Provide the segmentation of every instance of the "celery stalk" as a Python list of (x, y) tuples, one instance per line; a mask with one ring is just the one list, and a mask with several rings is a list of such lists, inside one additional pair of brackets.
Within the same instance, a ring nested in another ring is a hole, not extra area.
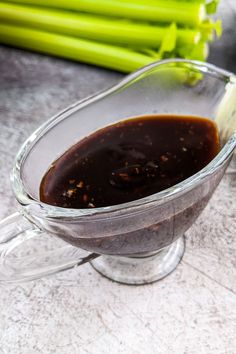
[(210, 1), (208, 4), (207, 2), (206, 8), (207, 14), (214, 14), (217, 10), (218, 5), (220, 0), (214, 0)]
[(174, 22), (178, 24), (185, 25), (192, 27), (199, 25), (206, 17), (206, 6), (200, 2), (195, 2), (172, 0), (167, 1), (165, 0), (148, 0), (150, 1), (142, 0), (91, 0), (9, 0), (6, 2), (14, 2), (16, 3), (36, 5), (50, 7), (61, 8), (70, 10), (81, 11), (97, 14), (108, 16), (120, 17), (128, 19), (142, 20), (146, 21), (163, 22), (169, 23)]
[(191, 52), (188, 57), (190, 59), (198, 60), (203, 61), (205, 61), (207, 58), (209, 54), (209, 45), (207, 43), (203, 42), (199, 42), (196, 46), (193, 47)]
[(108, 68), (124, 72), (130, 72), (135, 70), (154, 61), (154, 59), (146, 55), (133, 51), (129, 49), (105, 44), (98, 43), (82, 39), (59, 35), (27, 28), (4, 24), (0, 24), (0, 43), (37, 51), (44, 53), (51, 54), (65, 58), (102, 66)]
[[(163, 27), (140, 23), (126, 22), (122, 20), (108, 18), (80, 13), (76, 13), (65, 11), (52, 10), (47, 8), (32, 7), (0, 2), (0, 21), (3, 21), (26, 27), (33, 27), (45, 31), (60, 33), (64, 35), (68, 35), (83, 38), (125, 46), (126, 45), (137, 48), (147, 47), (158, 48), (162, 43), (163, 39), (169, 31), (169, 27)], [(177, 45), (183, 46), (196, 44), (201, 39), (201, 32), (197, 29), (176, 29), (177, 41)]]
[(214, 21), (210, 19), (206, 19), (208, 20), (203, 21), (199, 27), (199, 29), (201, 32), (201, 34), (202, 40), (209, 41), (213, 41), (215, 36), (219, 38), (222, 34), (222, 25), (220, 20)]
[(144, 53), (146, 53), (151, 56), (157, 60), (163, 58), (168, 52), (168, 56), (169, 54), (174, 52), (176, 45), (176, 39), (177, 29), (175, 23), (174, 23), (169, 26), (169, 30), (168, 31), (164, 37), (161, 45), (158, 51), (158, 52), (148, 49), (144, 50)]
[(179, 47), (177, 50), (177, 55), (183, 58), (197, 60), (201, 61), (205, 61), (207, 58), (209, 54), (209, 47), (207, 43), (205, 42), (199, 42), (199, 43), (192, 47), (192, 46)]

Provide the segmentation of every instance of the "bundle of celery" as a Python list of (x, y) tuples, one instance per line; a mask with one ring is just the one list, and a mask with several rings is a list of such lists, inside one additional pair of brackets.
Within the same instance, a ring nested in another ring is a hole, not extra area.
[(203, 0), (84, 0), (10, 0), (0, 3), (0, 43), (37, 51), (114, 69), (125, 72), (129, 72), (159, 59), (171, 57), (179, 57), (191, 59), (205, 60), (208, 53), (208, 43), (214, 39), (214, 34), (220, 35), (221, 30), (220, 21), (213, 22), (208, 15), (216, 11), (218, 0), (207, 1)]

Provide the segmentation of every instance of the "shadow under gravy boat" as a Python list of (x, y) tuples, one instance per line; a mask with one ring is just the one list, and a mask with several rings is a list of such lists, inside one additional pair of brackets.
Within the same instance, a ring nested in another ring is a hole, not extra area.
[[(113, 88), (75, 104), (48, 121), (29, 137), (17, 155), (11, 178), (15, 195), (21, 206), (20, 211), (3, 220), (0, 224), (1, 231), (0, 242), (0, 282), (19, 282), (38, 278), (77, 266), (89, 261), (96, 270), (111, 279), (127, 284), (145, 284), (161, 279), (176, 268), (184, 252), (184, 234), (203, 210), (228, 167), (236, 145), (236, 76), (209, 64), (177, 59), (170, 59), (151, 64), (128, 76)], [(108, 207), (88, 209), (68, 209), (45, 204), (39, 201), (39, 188), (41, 180), (50, 165), (54, 161), (79, 140), (101, 128), (127, 118), (141, 116), (147, 114), (167, 114), (200, 116), (210, 118), (217, 122), (221, 141), (221, 149), (217, 156), (203, 169), (184, 181), (165, 190), (147, 197), (127, 203)]]

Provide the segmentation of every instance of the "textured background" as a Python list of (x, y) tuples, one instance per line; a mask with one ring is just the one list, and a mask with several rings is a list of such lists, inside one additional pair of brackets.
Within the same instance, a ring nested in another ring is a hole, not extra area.
[[(236, 176), (228, 175), (221, 183), (208, 206), (187, 235), (187, 250), (182, 261), (174, 273), (163, 280), (154, 284), (140, 287), (131, 287), (114, 283), (97, 274), (88, 264), (78, 269), (22, 285), (0, 288), (0, 354), (82, 354), (86, 353), (99, 354), (117, 353), (126, 354), (173, 354), (236, 354), (236, 190)], [(4, 217), (15, 210), (16, 204), (10, 187), (9, 176), (15, 154), (26, 137), (52, 115), (75, 101), (112, 85), (122, 78), (121, 74), (63, 60), (39, 55), (5, 47), (0, 47), (0, 197), (1, 198), (0, 217)], [(236, 0), (223, 0), (219, 11), (223, 18), (225, 30), (222, 39), (213, 45), (209, 61), (232, 71), (236, 72)]]

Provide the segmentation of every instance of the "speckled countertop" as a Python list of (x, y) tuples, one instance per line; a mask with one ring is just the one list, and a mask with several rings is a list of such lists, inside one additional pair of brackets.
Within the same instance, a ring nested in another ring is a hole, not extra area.
[[(156, 283), (139, 287), (122, 285), (107, 280), (94, 271), (89, 264), (51, 277), (20, 285), (0, 288), (0, 354), (106, 354), (110, 353), (135, 354), (236, 354), (236, 175), (227, 175), (217, 189), (211, 201), (203, 213), (187, 234), (187, 248), (183, 259), (178, 267), (171, 275)], [(0, 47), (0, 197), (0, 217), (2, 218), (13, 212), (16, 207), (8, 176), (12, 167), (14, 156), (25, 138), (52, 115), (77, 100), (92, 94), (117, 82), (123, 76), (117, 73), (5, 47)], [(236, 0), (223, 0), (220, 9), (226, 29), (222, 39), (212, 47), (210, 61), (236, 73)]]

